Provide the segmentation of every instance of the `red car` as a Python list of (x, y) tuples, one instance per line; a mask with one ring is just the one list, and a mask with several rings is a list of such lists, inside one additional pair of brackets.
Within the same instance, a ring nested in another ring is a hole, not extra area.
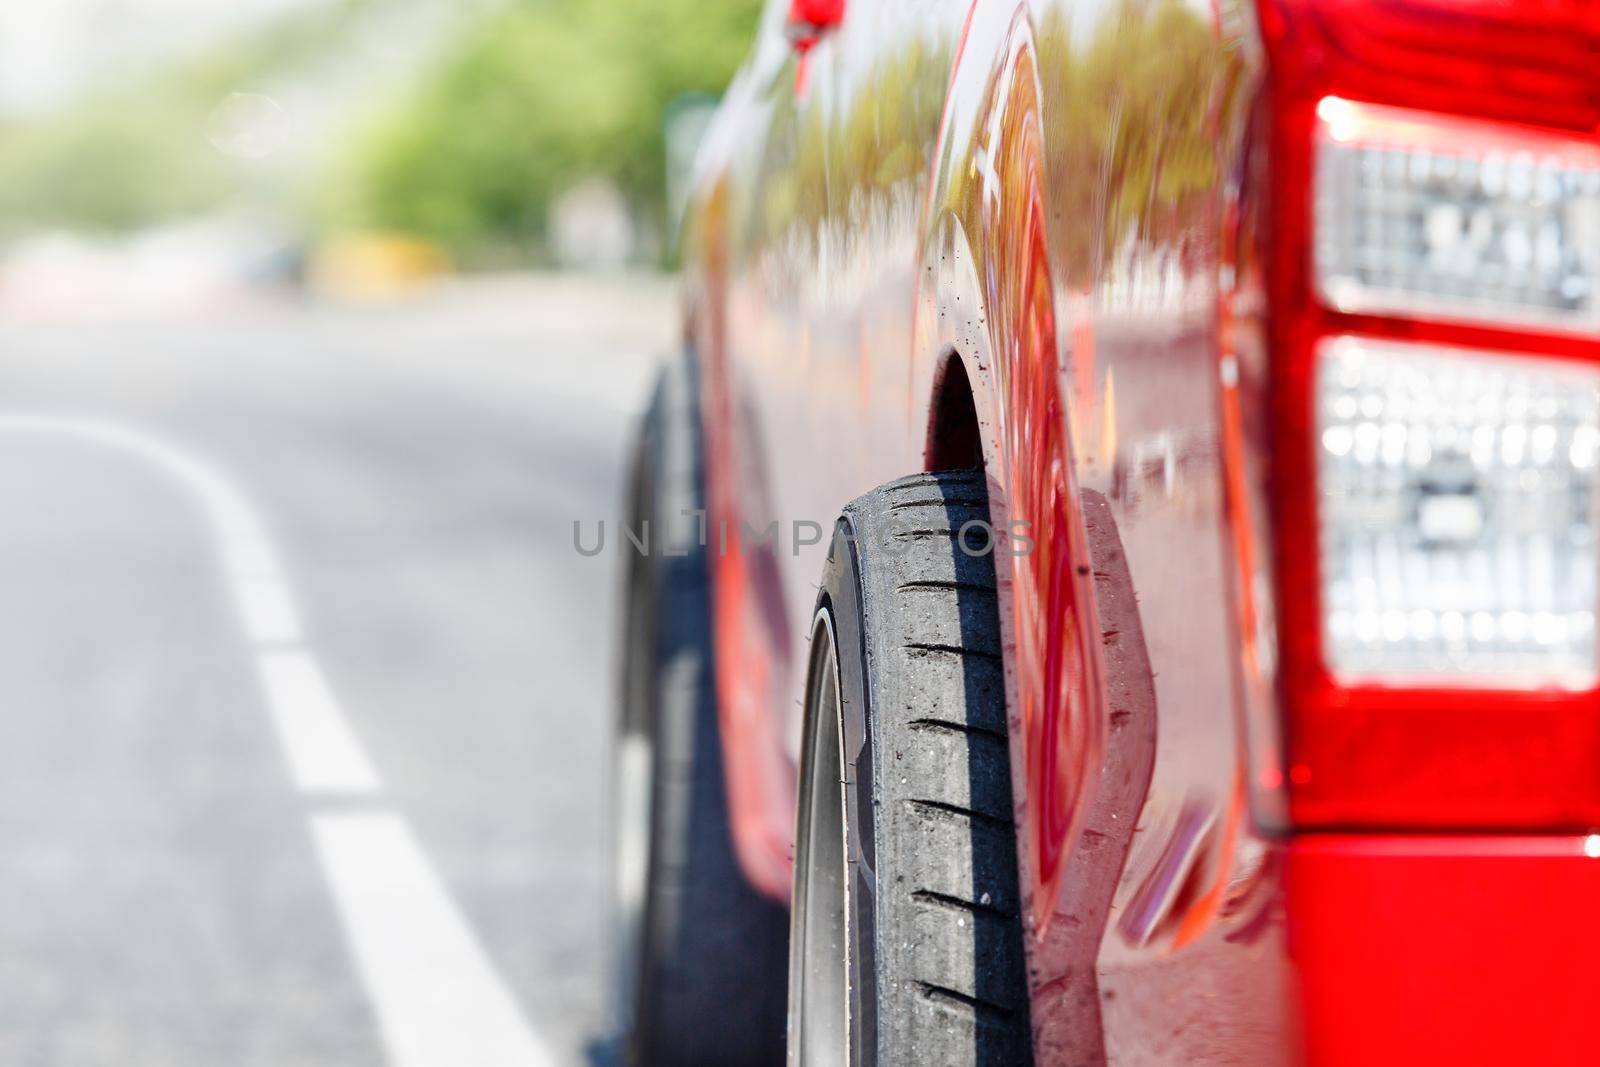
[(666, 371), (640, 440), (629, 528), (629, 659), (617, 754), (619, 1001), (625, 1059), (647, 1063), (886, 1064), (1589, 1064), (1600, 960), (1600, 673), (1595, 632), (1600, 442), (1600, 6), (1588, 0), (798, 0), (771, 8), (703, 148), (686, 227), (685, 357)]

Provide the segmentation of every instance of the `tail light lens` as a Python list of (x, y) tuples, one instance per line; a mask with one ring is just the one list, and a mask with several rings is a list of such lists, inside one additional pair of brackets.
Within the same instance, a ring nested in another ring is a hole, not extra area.
[(1600, 438), (1600, 372), (1557, 362), (1341, 336), (1318, 345), (1314, 386), (1324, 663), (1344, 683), (1586, 688), (1596, 683), (1596, 461)]
[(1284, 763), (1255, 776), (1288, 799), (1261, 804), (1303, 829), (1588, 830), (1600, 825), (1600, 669), (1596, 634), (1600, 476), (1600, 110), (1600, 66), (1592, 62), (1597, 10), (1580, 4), (1513, 5), (1482, 0), (1261, 0), (1270, 63), (1265, 134), (1271, 185), (1262, 254), (1268, 266), (1271, 481)]
[(1315, 179), (1315, 281), (1319, 296), (1338, 311), (1414, 314), (1487, 323), (1591, 332), (1600, 326), (1600, 147), (1560, 137), (1543, 137), (1525, 132), (1509, 137), (1503, 127), (1400, 109), (1362, 105), (1329, 96), (1317, 104)]

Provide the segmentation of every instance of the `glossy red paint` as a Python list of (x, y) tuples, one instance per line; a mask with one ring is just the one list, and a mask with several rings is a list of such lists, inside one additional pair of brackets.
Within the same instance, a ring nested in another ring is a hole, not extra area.
[[(775, 2), (704, 149), (685, 245), (688, 337), (703, 362), (712, 528), (808, 520), (826, 527), (851, 497), (924, 466), (944, 383), (970, 387), (997, 527), (1026, 522), (1031, 552), (997, 559), (1037, 1054), (1040, 1063), (1431, 1063), (1474, 1050), (1463, 1032), (1439, 1033), (1451, 1011), (1469, 1009), (1485, 1050), (1511, 1048), (1519, 1016), (1550, 1029), (1527, 1048), (1582, 1047), (1570, 978), (1594, 955), (1594, 932), (1578, 928), (1594, 874), (1579, 837), (1422, 839), (1289, 836), (1290, 825), (1574, 830), (1596, 824), (1600, 735), (1591, 701), (1452, 692), (1447, 701), (1331, 690), (1319, 673), (1316, 614), (1304, 357), (1317, 338), (1339, 330), (1503, 346), (1529, 337), (1479, 326), (1332, 315), (1314, 302), (1306, 278), (1310, 125), (1323, 95), (1484, 118), (1566, 136), (1600, 125), (1595, 8), (1583, 3), (1430, 0), (1092, 3), (1087, 0), (860, 0), (798, 57), (787, 32), (791, 6)], [(719, 556), (714, 572), (720, 709), (739, 855), (751, 880), (779, 898), (787, 892), (800, 672), (822, 546)], [(1544, 336), (1541, 350), (1592, 359), (1592, 338)], [(1438, 1023), (1432, 1033), (1401, 1033), (1406, 1017)], [(1498, 973), (1468, 958), (1478, 943)]]
[[(717, 303), (707, 303), (689, 326), (699, 334), (703, 354), (702, 399), (707, 507), (703, 532), (711, 558), (713, 623), (717, 637), (715, 676), (733, 842), (745, 875), (760, 890), (777, 899), (787, 899), (792, 875), (792, 798), (795, 788), (794, 766), (775, 734), (779, 722), (766, 703), (780, 687), (773, 665), (777, 655), (773, 632), (759, 616), (760, 601), (754, 594), (749, 555), (743, 550), (742, 531), (750, 522), (749, 493), (740, 494), (736, 409), (727, 387), (725, 320)], [(710, 239), (700, 266), (700, 283), (711, 287), (727, 284), (723, 242)], [(709, 237), (721, 234), (726, 223), (726, 191), (710, 190), (701, 205), (701, 223)]]
[(1593, 971), (1600, 954), (1600, 927), (1592, 903), (1600, 893), (1600, 859), (1592, 858), (1599, 840), (1576, 837), (1521, 837), (1396, 838), (1327, 836), (1306, 838), (1289, 847), (1286, 883), (1291, 948), (1298, 963), (1310, 1066), (1451, 1064), (1463, 1067), (1535, 1064), (1551, 1066), (1593, 1064)]
[[(1216, 441), (1215, 257), (1224, 220), (1216, 189), (1235, 168), (1250, 83), (1248, 23), (1173, 3), (1085, 10), (1057, 1), (1020, 6), (887, 0), (849, 6), (844, 23), (808, 50), (808, 92), (797, 98), (785, 12), (769, 25), (710, 138), (688, 246), (691, 336), (705, 363), (712, 500), (718, 516), (828, 521), (852, 495), (922, 466), (939, 371), (952, 352), (962, 363), (978, 414), (997, 527), (1024, 520), (1034, 550), (1000, 566), (1032, 978), (1042, 1062), (1079, 1040), (1122, 1059), (1158, 1047), (1187, 1062), (1219, 1057), (1267, 1065), (1286, 1056), (1284, 999), (1255, 993), (1280, 987), (1287, 964), (1260, 841), (1237, 815), (1230, 602)], [(772, 887), (773, 829), (792, 820), (794, 669), (821, 555), (808, 547), (774, 560), (778, 579), (759, 595), (751, 567), (718, 563), (719, 678), (740, 853), (754, 881)], [(1122, 623), (1104, 635), (1081, 501), (1098, 493), (1123, 569), (1119, 612), (1137, 602), (1144, 630), (1113, 662), (1140, 662), (1143, 680), (1105, 676), (1106, 643), (1124, 639)], [(1099, 1024), (1084, 1027), (1078, 976), (1088, 964), (1107, 998)], [(1176, 996), (1228, 974), (1252, 992), (1219, 1009), (1216, 997)], [(1137, 709), (1139, 728), (1108, 749), (1106, 732)], [(1136, 924), (1114, 922), (1133, 900), (1141, 903)], [(1100, 788), (1107, 765), (1121, 784)]]
[(725, 778), (730, 797), (733, 837), (742, 867), (754, 886), (778, 899), (787, 899), (792, 878), (792, 819), (788, 817), (795, 789), (795, 770), (777, 733), (781, 721), (769, 712), (767, 700), (782, 688), (777, 679), (779, 650), (775, 648), (757, 598), (752, 591), (753, 575), (740, 530), (741, 515), (726, 497), (715, 499), (709, 510), (711, 538), (720, 554), (713, 568), (713, 611), (718, 636), (717, 685), (720, 725), (725, 744)]
[(1089, 555), (1084, 546), (1059, 368), (1054, 286), (1047, 252), (1036, 60), (1032, 43), (1024, 31), (1013, 30), (1012, 58), (992, 87), (985, 127), (988, 141), (975, 147), (982, 170), (975, 191), (980, 256), (986, 261), (984, 309), (994, 320), (991, 347), (995, 360), (990, 462), (995, 484), (991, 497), (1005, 517), (1005, 528), (1022, 533), (1002, 558), (1011, 571), (1002, 584), (1010, 604), (1007, 673), (1011, 708), (1018, 724), (1029, 872), (1032, 928), (1042, 938), (1051, 923), (1067, 854), (1100, 763), (1104, 724)]

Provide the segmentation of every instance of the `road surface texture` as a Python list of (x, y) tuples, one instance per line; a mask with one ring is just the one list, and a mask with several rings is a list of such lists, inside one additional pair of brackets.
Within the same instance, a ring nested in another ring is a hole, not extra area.
[(544, 278), (465, 284), (381, 310), (272, 303), (182, 322), (0, 323), (0, 993), (0, 1062), (11, 1066), (490, 1067), (602, 1061), (602, 812), (618, 558), (578, 556), (570, 523), (616, 515), (626, 431), (645, 394), (650, 361), (671, 339), (672, 288), (666, 281)]

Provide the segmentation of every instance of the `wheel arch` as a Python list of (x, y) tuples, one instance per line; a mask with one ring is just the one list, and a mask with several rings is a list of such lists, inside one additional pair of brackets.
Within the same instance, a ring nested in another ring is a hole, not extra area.
[[(1021, 879), (1030, 924), (1027, 948), (1037, 1050), (1105, 1062), (1093, 979), (1100, 921), (1073, 910), (1062, 889), (1078, 893), (1089, 879), (1114, 889), (1117, 872), (1082, 862), (1080, 841), (1094, 819), (1110, 729), (1107, 670), (1085, 498), (1079, 492), (1073, 414), (1093, 418), (1072, 386), (1073, 347), (1066, 264), (1053, 261), (1061, 246), (1051, 235), (1063, 225), (1045, 169), (1046, 129), (1031, 12), (1022, 4), (1010, 20), (975, 19), (965, 30), (955, 60), (926, 201), (918, 280), (916, 353), (930, 354), (918, 395), (928, 399), (926, 456), (930, 470), (981, 453), (996, 526), (1025, 522), (1031, 542), (1022, 558), (997, 556)], [(1062, 976), (1085, 969), (1090, 981), (1069, 985)]]
[(940, 358), (935, 372), (924, 447), (924, 468), (929, 471), (979, 469), (985, 466), (983, 431), (972, 383), (964, 362), (955, 349), (949, 349)]
[[(914, 395), (928, 398), (926, 458), (932, 470), (952, 458), (970, 461), (980, 444), (996, 527), (1023, 535), (1001, 567), (1002, 622), (1007, 628), (1007, 677), (1014, 739), (1020, 747), (1013, 753), (1024, 878), (1034, 930), (1042, 937), (1053, 920), (1066, 861), (1076, 842), (1098, 775), (1105, 730), (1103, 670), (1087, 533), (1079, 497), (1066, 370), (1070, 357), (1057, 321), (1067, 321), (1049, 232), (1056, 224), (1045, 168), (1046, 130), (1032, 12), (1020, 4), (1009, 20), (970, 15), (956, 51), (924, 208), (914, 352), (936, 354), (913, 380)], [(944, 426), (955, 432), (948, 442), (935, 439)]]

